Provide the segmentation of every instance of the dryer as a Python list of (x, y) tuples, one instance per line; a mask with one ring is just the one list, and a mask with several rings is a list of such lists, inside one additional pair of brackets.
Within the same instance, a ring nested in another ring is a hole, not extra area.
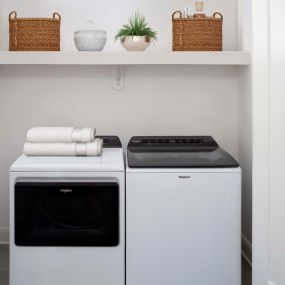
[(127, 285), (171, 285), (175, 284), (216, 285), (241, 285), (241, 170), (237, 161), (226, 152), (220, 148), (213, 138), (208, 137), (133, 137), (129, 142), (127, 154), (126, 193), (126, 234), (127, 238), (126, 253), (126, 275)]
[(11, 166), (10, 175), (10, 285), (76, 285), (80, 284), (89, 285), (125, 285), (125, 170), (121, 143), (117, 137), (102, 137), (104, 141), (104, 148), (102, 157), (28, 157), (23, 155)]

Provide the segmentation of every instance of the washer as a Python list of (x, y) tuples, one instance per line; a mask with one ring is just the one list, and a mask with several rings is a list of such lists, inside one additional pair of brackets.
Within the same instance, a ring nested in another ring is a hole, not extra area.
[(123, 158), (123, 152), (120, 141), (117, 137), (102, 137), (104, 141), (104, 148), (102, 157), (27, 157), (23, 155), (11, 166), (10, 175), (10, 285), (76, 285), (80, 284), (89, 285), (125, 285), (125, 170)]
[(126, 191), (126, 230), (127, 240), (126, 253), (127, 285), (193, 285), (241, 285), (241, 170), (238, 163), (227, 153), (219, 147), (212, 137), (206, 137), (133, 137), (128, 144), (127, 156)]

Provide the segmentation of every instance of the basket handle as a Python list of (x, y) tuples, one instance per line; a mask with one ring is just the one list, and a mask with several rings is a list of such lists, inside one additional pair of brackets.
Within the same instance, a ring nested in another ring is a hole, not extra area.
[(16, 19), (17, 18), (17, 14), (16, 11), (11, 11), (13, 12), (10, 12), (9, 16), (9, 20), (10, 20), (14, 18)]
[(178, 12), (179, 14), (179, 18), (182, 18), (182, 12), (180, 11), (175, 11), (172, 15), (172, 19), (174, 20), (175, 18), (175, 16)]
[(55, 12), (54, 14), (53, 12), (53, 19), (56, 19), (57, 16), (60, 21), (61, 19), (61, 17), (59, 13)]
[(221, 13), (217, 12), (216, 11), (213, 15), (213, 18), (218, 19), (216, 16), (218, 15), (220, 18), (221, 19), (223, 20), (223, 15)]

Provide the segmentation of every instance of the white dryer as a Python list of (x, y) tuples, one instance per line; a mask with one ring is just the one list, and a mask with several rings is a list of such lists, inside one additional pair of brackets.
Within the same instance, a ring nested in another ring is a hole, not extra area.
[(104, 148), (102, 157), (27, 157), (23, 155), (11, 166), (10, 175), (10, 285), (16, 285), (110, 285), (125, 285), (125, 170), (121, 143), (117, 137), (102, 137), (104, 141)]
[(127, 153), (126, 193), (126, 275), (127, 285), (237, 285), (241, 285), (241, 170), (238, 163), (227, 153), (220, 148), (212, 137), (133, 137), (129, 143)]

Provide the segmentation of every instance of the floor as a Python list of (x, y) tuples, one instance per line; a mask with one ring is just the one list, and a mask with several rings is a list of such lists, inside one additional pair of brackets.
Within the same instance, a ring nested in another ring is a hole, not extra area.
[[(0, 245), (0, 285), (8, 285), (9, 281), (8, 276), (8, 269), (9, 249), (7, 245)], [(242, 285), (251, 285), (251, 268), (247, 262), (243, 259), (242, 265), (243, 269), (243, 274), (242, 278), (243, 282)]]
[(0, 245), (0, 285), (8, 285), (9, 281), (8, 278), (9, 264), (8, 259), (9, 261), (9, 247), (6, 245)]

